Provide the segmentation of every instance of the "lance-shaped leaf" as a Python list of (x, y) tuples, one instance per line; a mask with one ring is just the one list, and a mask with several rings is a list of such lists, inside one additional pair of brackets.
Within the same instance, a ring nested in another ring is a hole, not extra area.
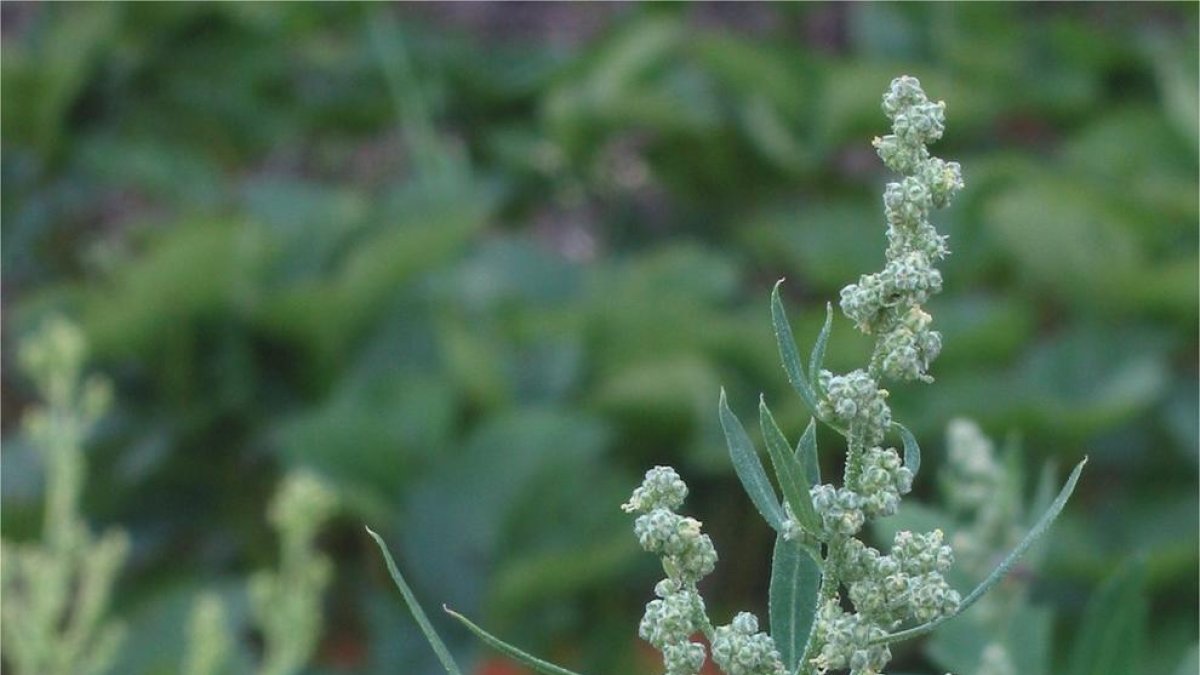
[(788, 504), (801, 525), (810, 532), (815, 533), (820, 531), (820, 522), (812, 503), (807, 476), (804, 468), (798, 460), (786, 438), (778, 427), (764, 400), (760, 400), (760, 423), (768, 451), (772, 461), (781, 489)]
[(807, 480), (810, 487), (820, 484), (821, 480), (817, 444), (815, 419), (811, 419), (796, 448), (796, 455), (804, 469)]
[(769, 596), (770, 633), (788, 672), (792, 672), (804, 656), (813, 625), (822, 573), (815, 560), (794, 541), (788, 541), (780, 534), (776, 540), (773, 557)]
[(815, 392), (820, 392), (819, 375), (822, 368), (827, 344), (830, 333), (833, 313), (831, 303), (827, 303), (825, 321), (812, 350), (809, 363), (809, 374), (811, 389)]
[(745, 490), (758, 511), (770, 526), (777, 531), (781, 528), (784, 517), (783, 511), (775, 492), (759, 459), (752, 443), (741, 423), (728, 406), (725, 392), (722, 387), (719, 404), (719, 415), (735, 471)]
[(574, 672), (533, 656), (508, 643), (501, 640), (478, 626), (460, 614), (446, 607), (442, 607), (445, 612), (459, 621), (485, 643), (497, 650), (530, 667), (535, 671), (544, 675), (579, 675)]
[(918, 443), (914, 436), (908, 428), (898, 422), (893, 422), (893, 425), (897, 427), (901, 438), (904, 449), (904, 466), (910, 470), (915, 478), (919, 470), (921, 462), (921, 451)]
[(1061, 512), (1074, 490), (1080, 475), (1087, 461), (1086, 456), (1073, 470), (1066, 483), (1052, 503), (1033, 528), (985, 580), (978, 585), (962, 602), (955, 614), (948, 615), (928, 623), (894, 633), (872, 640), (870, 644), (888, 644), (914, 638), (930, 632), (943, 623), (962, 613), (977, 601), (1006, 575), (1017, 561), (1047, 530)]
[(779, 289), (783, 281), (782, 278), (775, 286), (772, 292), (771, 301), (772, 322), (782, 362), (789, 382), (804, 400), (812, 412), (817, 412), (817, 398), (813, 388), (805, 375), (794, 337), (781, 300)]
[(461, 672), (451, 657), (447, 648), (434, 629), (427, 616), (416, 599), (411, 589), (402, 576), (382, 538), (369, 528), (366, 528), (368, 533), (375, 541), (384, 557), (387, 568), (394, 583), (400, 591), (405, 602), (447, 673), (451, 675), (461, 675)]

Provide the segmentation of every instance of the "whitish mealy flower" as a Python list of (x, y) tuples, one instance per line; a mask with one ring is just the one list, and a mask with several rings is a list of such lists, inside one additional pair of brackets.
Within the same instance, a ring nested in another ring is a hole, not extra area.
[(660, 507), (638, 517), (635, 521), (634, 530), (640, 544), (645, 551), (662, 556), (664, 568), (671, 577), (694, 582), (710, 573), (715, 567), (717, 556), (710, 538), (701, 532), (701, 523), (689, 517), (685, 517)]
[[(639, 636), (657, 648), (661, 649), (668, 645), (685, 641), (702, 626), (705, 609), (703, 601), (696, 590), (677, 586), (671, 587), (657, 599), (647, 604), (643, 618), (639, 626)], [(656, 592), (663, 590), (656, 587)]]
[(824, 418), (846, 426), (853, 437), (863, 439), (868, 445), (880, 442), (891, 423), (891, 412), (886, 403), (887, 391), (878, 387), (877, 382), (863, 370), (856, 370), (838, 377), (827, 371), (822, 371), (819, 377), (820, 383), (825, 395), (818, 407), (818, 413)]
[(703, 667), (706, 656), (704, 646), (696, 642), (687, 641), (668, 645), (662, 648), (663, 659), (666, 670), (666, 675), (696, 675)]
[(811, 487), (810, 493), (815, 511), (822, 521), (823, 538), (828, 540), (837, 537), (852, 536), (860, 530), (865, 520), (861, 505), (861, 496), (847, 488), (836, 488), (831, 485), (823, 484)]
[(871, 640), (884, 637), (887, 633), (884, 629), (867, 621), (860, 615), (847, 613), (842, 610), (835, 598), (821, 605), (813, 630), (813, 650), (810, 665), (822, 673), (828, 670), (850, 669), (851, 675), (872, 675), (880, 673), (892, 656), (890, 650), (886, 645), (870, 645)]
[(657, 508), (676, 509), (682, 505), (688, 493), (687, 486), (672, 467), (664, 466), (656, 466), (648, 471), (641, 486), (636, 489), (628, 502), (622, 505), (621, 509), (629, 513), (645, 513)]
[(893, 515), (897, 510), (901, 496), (911, 491), (913, 476), (911, 471), (902, 465), (898, 453), (892, 448), (871, 447), (865, 451), (862, 458), (862, 467), (857, 477), (857, 491), (861, 498), (863, 512), (869, 518), (877, 518)]
[(878, 341), (871, 362), (877, 365), (884, 375), (900, 380), (910, 380), (933, 381), (926, 373), (930, 364), (940, 352), (942, 345), (941, 334), (930, 329), (931, 317), (918, 307), (912, 307), (902, 321)]
[(729, 675), (782, 675), (786, 672), (772, 638), (764, 632), (759, 632), (757, 618), (752, 614), (743, 611), (737, 615), (729, 625), (716, 628), (712, 644), (713, 660)]
[(933, 572), (946, 572), (953, 563), (953, 553), (950, 547), (944, 544), (944, 534), (939, 528), (923, 534), (914, 534), (909, 531), (900, 531), (895, 534), (890, 555), (906, 574), (917, 575)]
[(911, 585), (910, 608), (911, 614), (918, 622), (925, 623), (957, 612), (962, 599), (959, 593), (951, 588), (940, 573), (932, 572), (927, 574), (911, 578)]

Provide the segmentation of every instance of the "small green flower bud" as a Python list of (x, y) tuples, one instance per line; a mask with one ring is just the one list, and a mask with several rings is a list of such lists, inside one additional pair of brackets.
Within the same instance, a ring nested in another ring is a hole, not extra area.
[(671, 466), (656, 466), (648, 471), (641, 486), (635, 490), (629, 501), (620, 507), (627, 513), (645, 513), (657, 508), (665, 508), (669, 510), (675, 510), (683, 504), (688, 492), (686, 485)]

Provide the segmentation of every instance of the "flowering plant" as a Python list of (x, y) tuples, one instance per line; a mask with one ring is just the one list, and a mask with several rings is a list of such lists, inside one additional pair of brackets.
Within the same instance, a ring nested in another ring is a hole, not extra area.
[[(920, 469), (921, 451), (912, 433), (892, 417), (885, 380), (932, 382), (929, 368), (943, 343), (922, 305), (943, 286), (935, 264), (949, 254), (945, 239), (928, 220), (932, 210), (947, 206), (963, 184), (960, 165), (931, 156), (926, 146), (943, 136), (945, 103), (929, 101), (915, 77), (895, 78), (883, 99), (883, 111), (892, 121), (892, 133), (873, 141), (880, 158), (903, 179), (888, 184), (883, 197), (888, 241), (884, 270), (864, 276), (841, 291), (840, 308), (859, 330), (876, 338), (867, 367), (838, 375), (822, 368), (832, 323), (831, 307), (804, 369), (776, 283), (771, 300), (772, 320), (787, 379), (814, 415), (794, 449), (763, 399), (759, 406), (760, 425), (782, 502), (747, 433), (721, 391), (719, 414), (736, 473), (756, 509), (777, 534), (771, 572), (768, 634), (753, 614), (741, 611), (726, 625), (713, 625), (696, 585), (718, 563), (715, 547), (699, 521), (677, 513), (689, 490), (672, 467), (653, 467), (622, 509), (636, 515), (634, 530), (641, 547), (661, 558), (665, 578), (657, 584), (639, 627), (639, 635), (662, 653), (667, 675), (697, 675), (709, 657), (728, 675), (803, 675), (848, 669), (852, 675), (880, 674), (891, 658), (889, 644), (926, 634), (976, 603), (1050, 526), (1072, 493), (1086, 459), (1077, 465), (1042, 517), (1008, 555), (973, 591), (963, 597), (943, 576), (955, 560), (941, 530), (896, 533), (887, 554), (869, 546), (858, 536), (867, 522), (893, 515)], [(822, 481), (817, 458), (816, 425), (820, 421), (846, 439), (845, 469), (840, 486)], [(390, 572), (449, 674), (460, 672), (399, 574), (382, 540), (372, 533), (385, 556)], [(571, 672), (531, 656), (489, 634), (460, 615), (449, 612), (489, 644), (544, 673), (566, 674)], [(891, 433), (898, 437), (903, 452), (884, 443)], [(710, 649), (691, 638), (698, 633), (708, 638)]]

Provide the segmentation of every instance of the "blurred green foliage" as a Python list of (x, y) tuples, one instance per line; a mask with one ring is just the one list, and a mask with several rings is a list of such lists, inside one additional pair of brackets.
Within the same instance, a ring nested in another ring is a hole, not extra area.
[[(936, 459), (942, 425), (953, 415), (971, 415), (992, 433), (1020, 432), (1030, 454), (1069, 465), (1087, 452), (1094, 459), (1050, 546), (1035, 589), (1064, 627), (1080, 615), (1091, 590), (1135, 549), (1156, 648), (1144, 672), (1170, 672), (1197, 635), (1197, 10), (1194, 4), (679, 5), (5, 4), (2, 222), (5, 328), (10, 346), (51, 310), (80, 319), (101, 368), (118, 382), (118, 408), (96, 433), (87, 508), (93, 520), (129, 528), (135, 549), (116, 607), (133, 629), (121, 673), (167, 673), (184, 635), (186, 601), (199, 585), (222, 587), (274, 555), (263, 513), (276, 478), (289, 466), (312, 467), (337, 485), (347, 508), (322, 545), (337, 560), (318, 672), (431, 672), (431, 657), (391, 591), (360, 525), (368, 522), (392, 542), (419, 595), (466, 612), (515, 643), (599, 673), (650, 669), (633, 629), (652, 578), (617, 507), (651, 463), (675, 463), (696, 487), (692, 503), (723, 553), (713, 603), (763, 607), (770, 538), (739, 494), (715, 422), (719, 385), (735, 400), (787, 396), (766, 321), (769, 284), (786, 275), (800, 341), (815, 337), (827, 299), (882, 260), (881, 168), (868, 143), (885, 128), (877, 97), (895, 74), (912, 73), (949, 106), (952, 123), (938, 153), (967, 167), (962, 198), (937, 224), (952, 237), (945, 293), (931, 309), (946, 337), (935, 386), (893, 392), (898, 412)], [(20, 540), (36, 532), (39, 467), (6, 424), (3, 534)], [(827, 358), (833, 369), (861, 361), (867, 344), (840, 320)], [(3, 385), (9, 421), (27, 398), (28, 385), (8, 375)], [(798, 402), (778, 408), (780, 425), (798, 431), (807, 415)], [(906, 669), (931, 668), (911, 653)], [(1052, 650), (1066, 664), (1070, 640)], [(1104, 591), (1119, 601), (1129, 584)], [(245, 600), (229, 600), (244, 621)]]

